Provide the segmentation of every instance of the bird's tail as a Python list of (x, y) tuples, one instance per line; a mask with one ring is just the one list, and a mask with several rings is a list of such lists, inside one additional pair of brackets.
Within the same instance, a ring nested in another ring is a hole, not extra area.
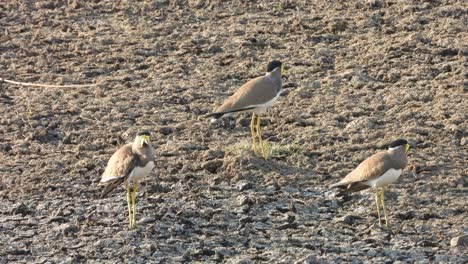
[(370, 186), (361, 182), (351, 182), (353, 183), (345, 182), (339, 182), (334, 184), (333, 184), (329, 187), (332, 188), (339, 188), (337, 196), (341, 196), (345, 194), (360, 191), (369, 188)]
[(211, 118), (217, 119), (221, 118), (225, 113), (212, 113), (205, 116), (208, 117), (213, 117)]
[(208, 117), (212, 117), (211, 121), (218, 119), (227, 114), (235, 113), (240, 112), (251, 110), (255, 108), (255, 106), (251, 106), (253, 107), (248, 107), (234, 110), (223, 112), (219, 112), (211, 113), (205, 116)]
[(105, 186), (99, 198), (104, 198), (112, 191), (122, 183), (125, 179), (124, 177), (120, 177), (112, 180), (110, 180), (104, 183), (100, 183), (99, 185), (105, 185)]
[(347, 187), (345, 186), (349, 184), (345, 184), (341, 182), (340, 182), (330, 185), (329, 189), (330, 188), (341, 188), (345, 187)]

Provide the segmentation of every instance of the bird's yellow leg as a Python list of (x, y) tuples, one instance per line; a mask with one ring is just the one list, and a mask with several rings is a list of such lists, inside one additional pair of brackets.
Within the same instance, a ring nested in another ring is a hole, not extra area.
[(264, 159), (267, 159), (265, 148), (262, 141), (260, 125), (261, 122), (260, 115), (257, 115), (257, 134), (259, 139), (259, 143), (262, 151), (262, 156), (263, 154)]
[(252, 139), (252, 150), (255, 154), (256, 152), (256, 148), (255, 143), (256, 145), (255, 132), (255, 113), (252, 113), (252, 118), (250, 126)]
[(133, 188), (134, 190), (132, 198), (133, 208), (133, 217), (132, 221), (133, 227), (136, 227), (136, 201), (137, 187), (137, 183), (135, 180), (134, 184), (134, 188)]
[(132, 228), (132, 218), (131, 201), (131, 192), (130, 187), (127, 181), (126, 183), (126, 187), (127, 201), (129, 217), (129, 228)]
[(384, 213), (386, 226), (388, 229), (388, 221), (385, 205), (385, 201), (384, 194), (385, 190), (383, 186), (381, 189), (381, 198), (380, 198), (382, 205)]
[(379, 191), (378, 187), (375, 187), (375, 200), (377, 208), (378, 217), (379, 221), (379, 226), (381, 226), (380, 210), (379, 209)]

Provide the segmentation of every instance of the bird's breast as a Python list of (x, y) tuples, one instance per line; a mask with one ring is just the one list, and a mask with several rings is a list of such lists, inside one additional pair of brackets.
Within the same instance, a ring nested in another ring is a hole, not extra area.
[(139, 181), (144, 177), (148, 175), (155, 166), (153, 161), (151, 161), (147, 163), (146, 164), (144, 167), (140, 167), (138, 166), (133, 169), (128, 179), (128, 182), (132, 182)]

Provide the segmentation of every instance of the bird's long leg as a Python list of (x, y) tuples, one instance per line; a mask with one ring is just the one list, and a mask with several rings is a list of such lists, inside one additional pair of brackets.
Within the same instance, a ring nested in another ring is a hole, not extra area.
[(133, 227), (136, 227), (136, 200), (137, 188), (138, 190), (137, 185), (137, 181), (134, 181), (134, 188), (133, 188), (134, 190), (132, 198), (133, 208), (133, 217), (132, 221)]
[(262, 156), (263, 154), (264, 159), (267, 159), (265, 148), (263, 144), (262, 139), (260, 125), (261, 122), (260, 115), (257, 115), (257, 134), (259, 139), (259, 143), (262, 151)]
[(378, 217), (379, 221), (379, 226), (381, 226), (381, 220), (379, 206), (379, 198), (380, 200), (379, 192), (379, 188), (377, 187), (375, 187), (375, 200), (377, 208)]
[(127, 201), (129, 217), (129, 228), (132, 228), (132, 218), (131, 201), (131, 193), (130, 186), (128, 182), (125, 183), (126, 187)]
[(255, 144), (256, 146), (255, 131), (255, 113), (252, 113), (252, 118), (250, 126), (252, 139), (252, 150), (255, 154), (256, 152), (256, 148)]
[(388, 221), (385, 205), (385, 198), (384, 196), (385, 190), (383, 186), (381, 189), (381, 198), (380, 198), (382, 205), (384, 213), (386, 226), (388, 229)]

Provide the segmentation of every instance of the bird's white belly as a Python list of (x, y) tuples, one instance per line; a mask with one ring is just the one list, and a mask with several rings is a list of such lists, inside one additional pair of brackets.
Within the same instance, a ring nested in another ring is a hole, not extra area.
[(367, 183), (371, 186), (374, 187), (379, 187), (387, 185), (397, 180), (401, 174), (402, 172), (402, 170), (401, 169), (397, 170), (393, 169), (389, 169), (388, 171), (379, 177), (373, 180), (371, 180)]
[(127, 181), (130, 182), (140, 181), (143, 177), (147, 176), (155, 166), (153, 161), (151, 161), (147, 163), (145, 167), (135, 167), (130, 174)]

